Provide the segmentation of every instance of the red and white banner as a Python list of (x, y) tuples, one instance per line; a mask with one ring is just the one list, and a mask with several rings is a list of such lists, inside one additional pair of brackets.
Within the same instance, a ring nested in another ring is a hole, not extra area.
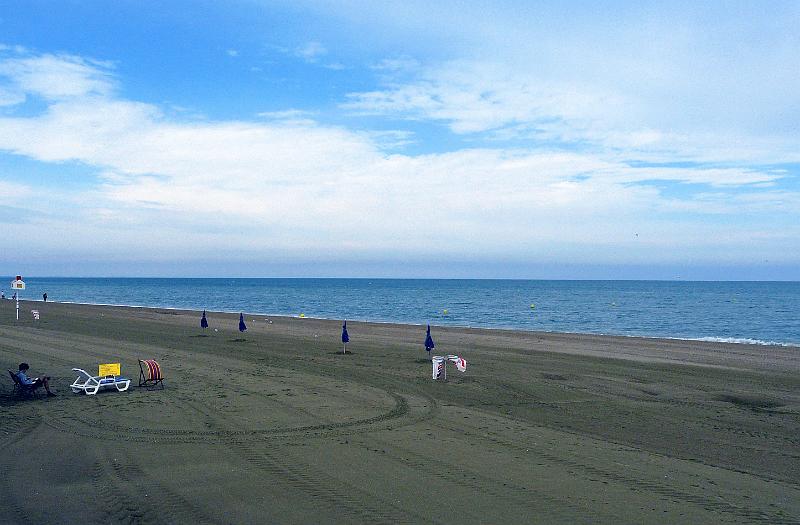
[(454, 363), (457, 369), (461, 372), (465, 372), (467, 364), (465, 359), (456, 355), (449, 355), (448, 360)]
[(446, 378), (446, 372), (445, 367), (447, 361), (454, 363), (458, 371), (462, 372), (466, 371), (467, 364), (466, 360), (459, 356), (455, 355), (449, 355), (447, 356), (432, 356), (432, 378), (435, 380), (443, 378)]
[(432, 378), (435, 380), (439, 379), (443, 376), (445, 363), (445, 358), (438, 356), (434, 356), (432, 359), (432, 368), (433, 366), (432, 374)]

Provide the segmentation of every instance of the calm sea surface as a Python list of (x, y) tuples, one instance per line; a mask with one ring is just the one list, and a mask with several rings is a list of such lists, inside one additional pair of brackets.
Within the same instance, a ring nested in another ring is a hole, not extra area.
[[(717, 340), (748, 343), (800, 345), (800, 282), (559, 281), (512, 280), (291, 279), (60, 278), (25, 278), (27, 288), (20, 297), (40, 301), (45, 290), (50, 301), (158, 307), (296, 316), (387, 322), (586, 333)], [(9, 285), (0, 287), (10, 296)]]

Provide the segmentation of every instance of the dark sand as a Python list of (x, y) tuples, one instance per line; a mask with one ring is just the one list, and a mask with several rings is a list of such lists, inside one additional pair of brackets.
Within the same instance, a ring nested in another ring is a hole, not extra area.
[[(0, 368), (16, 370), (19, 361), (31, 363), (30, 375), (51, 374), (58, 398), (21, 399), (11, 396), (11, 381), (5, 370), (0, 391), (0, 480), (0, 522), (63, 523), (690, 523), (800, 523), (800, 349), (681, 341), (433, 327), (438, 354), (462, 354), (470, 364), (463, 375), (450, 366), (447, 382), (433, 382), (423, 346), (425, 327), (348, 322), (352, 354), (341, 356), (341, 322), (246, 315), (248, 333), (237, 332), (238, 315), (208, 313), (211, 329), (202, 334), (196, 312), (22, 302), (22, 319), (16, 323), (11, 300), (0, 304)], [(70, 392), (73, 366), (95, 373), (102, 362), (118, 362), (134, 383), (128, 392), (105, 391), (93, 397)], [(167, 375), (165, 390), (136, 388), (137, 358), (157, 358)], [(30, 308), (41, 311), (41, 320), (33, 321)]]

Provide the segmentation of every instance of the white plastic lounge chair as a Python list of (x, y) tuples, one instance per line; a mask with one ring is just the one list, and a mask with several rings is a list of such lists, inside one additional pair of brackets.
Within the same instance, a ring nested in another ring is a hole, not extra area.
[(74, 393), (84, 392), (88, 395), (95, 395), (99, 389), (113, 386), (120, 392), (128, 389), (130, 385), (130, 379), (119, 376), (92, 376), (82, 369), (76, 368), (71, 369), (79, 375), (71, 385), (71, 388)]

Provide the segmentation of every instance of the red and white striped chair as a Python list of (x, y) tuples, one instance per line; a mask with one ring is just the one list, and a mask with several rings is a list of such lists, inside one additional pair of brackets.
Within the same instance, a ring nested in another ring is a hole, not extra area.
[(154, 387), (159, 384), (161, 384), (161, 388), (164, 388), (162, 371), (159, 363), (152, 359), (142, 360), (138, 360), (140, 368), (139, 386)]

